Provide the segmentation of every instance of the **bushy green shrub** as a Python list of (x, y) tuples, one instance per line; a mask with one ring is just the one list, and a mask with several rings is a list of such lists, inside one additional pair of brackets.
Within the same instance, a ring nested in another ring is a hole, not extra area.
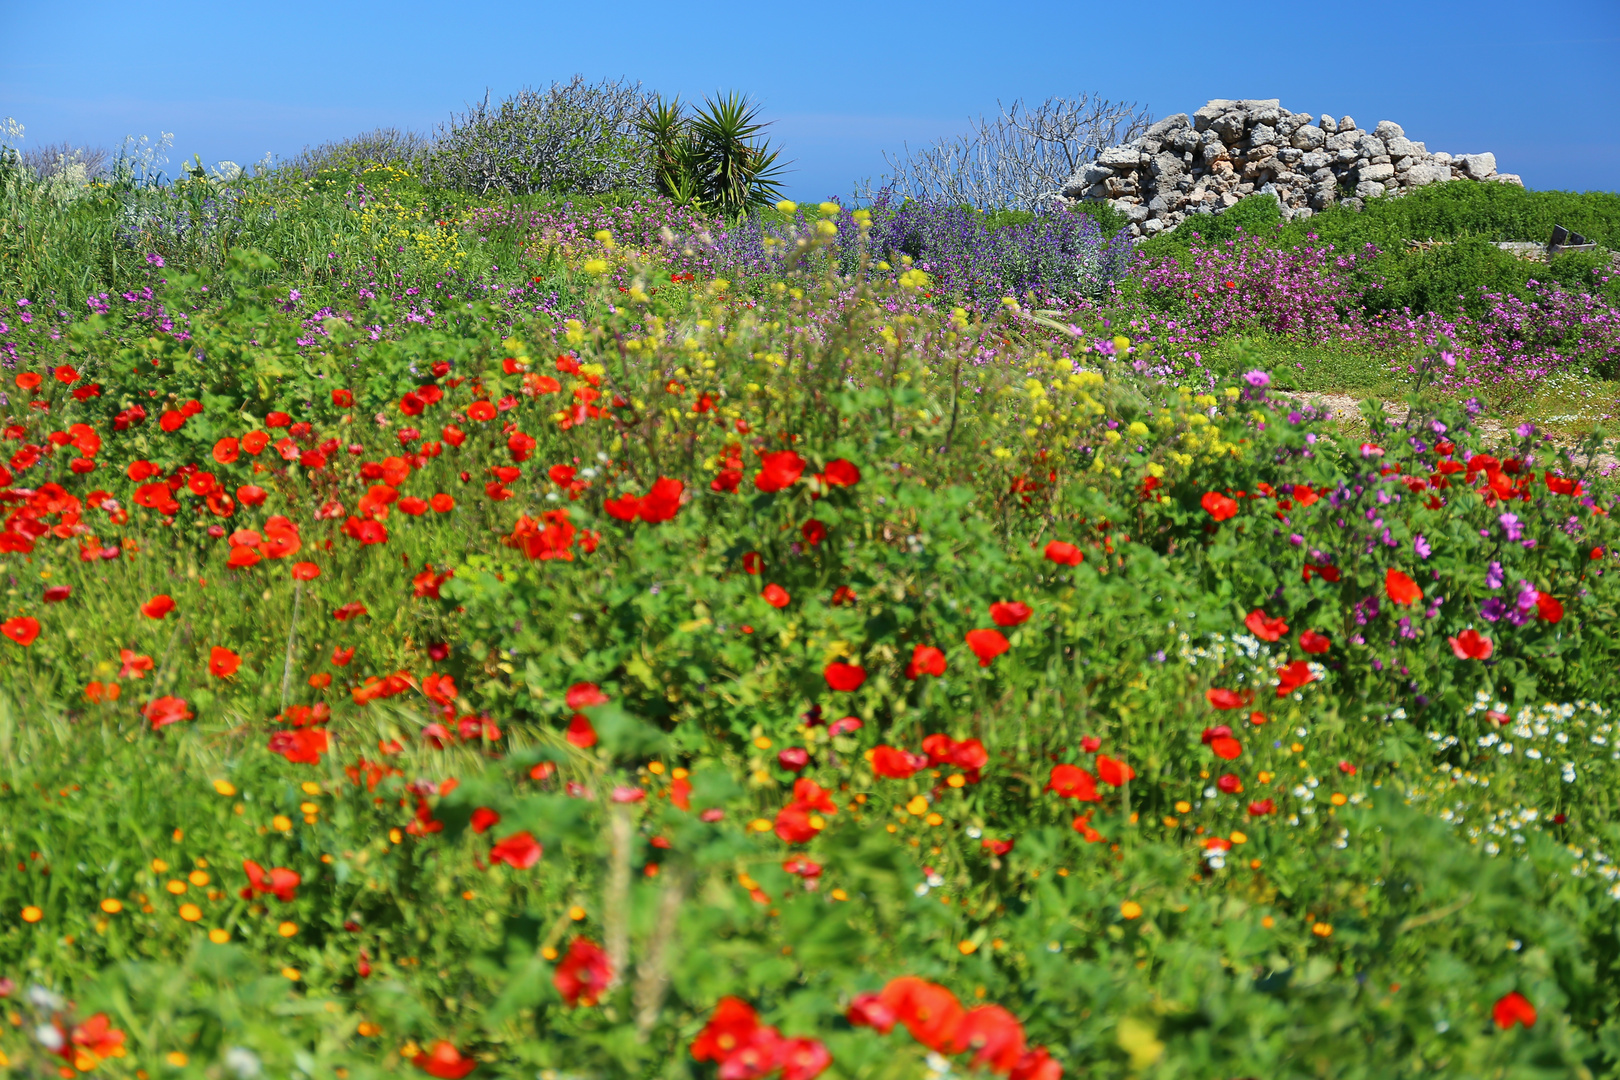
[(1369, 242), (1387, 251), (1404, 246), (1408, 240), (1450, 240), (1473, 236), (1486, 241), (1547, 241), (1557, 223), (1611, 249), (1620, 249), (1620, 192), (1590, 192), (1532, 191), (1512, 185), (1459, 180), (1418, 188), (1398, 197), (1369, 200), (1361, 212), (1339, 205), (1285, 227), (1281, 239), (1294, 244), (1310, 233), (1344, 248), (1359, 247)]
[(638, 125), (647, 113), (651, 98), (639, 85), (616, 79), (590, 84), (577, 74), (569, 83), (554, 83), (545, 91), (524, 90), (492, 107), (487, 98), (440, 129), (427, 159), (423, 177), (431, 185), (485, 194), (494, 192), (528, 194), (543, 192), (593, 194), (629, 189), (650, 189), (653, 179), (652, 147)]
[(308, 147), (286, 164), (311, 179), (324, 172), (339, 171), (347, 173), (359, 173), (376, 166), (392, 166), (419, 174), (433, 145), (429, 138), (413, 131), (380, 127), (349, 138), (327, 142), (314, 147)]

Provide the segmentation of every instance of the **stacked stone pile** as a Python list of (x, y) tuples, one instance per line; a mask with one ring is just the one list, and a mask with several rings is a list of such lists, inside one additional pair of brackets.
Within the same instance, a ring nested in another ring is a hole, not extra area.
[(1216, 213), (1257, 192), (1276, 195), (1285, 219), (1308, 215), (1338, 203), (1360, 208), (1364, 201), (1455, 178), (1523, 185), (1518, 175), (1499, 173), (1492, 153), (1454, 155), (1429, 151), (1424, 143), (1409, 140), (1401, 126), (1385, 119), (1369, 131), (1360, 128), (1352, 118), (1289, 112), (1276, 100), (1214, 100), (1191, 115), (1178, 114), (1156, 122), (1138, 140), (1107, 149), (1071, 177), (1061, 192), (1067, 200), (1106, 200), (1131, 220), (1131, 235), (1152, 235), (1177, 226), (1191, 214)]

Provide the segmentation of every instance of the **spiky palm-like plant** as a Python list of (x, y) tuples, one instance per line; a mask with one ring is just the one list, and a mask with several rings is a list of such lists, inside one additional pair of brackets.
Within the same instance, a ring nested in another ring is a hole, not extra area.
[(696, 205), (734, 220), (781, 197), (780, 177), (786, 164), (778, 160), (780, 153), (761, 137), (768, 124), (759, 120), (759, 106), (734, 91), (719, 99), (708, 98), (689, 118), (678, 98), (668, 103), (659, 97), (639, 124), (654, 146), (656, 178), (661, 191), (679, 203)]

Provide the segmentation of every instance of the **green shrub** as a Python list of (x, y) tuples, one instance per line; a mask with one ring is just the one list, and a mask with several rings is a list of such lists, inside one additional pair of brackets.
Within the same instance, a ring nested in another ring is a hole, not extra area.
[(654, 177), (650, 143), (639, 127), (652, 98), (636, 84), (614, 79), (588, 85), (578, 74), (569, 83), (554, 83), (545, 91), (524, 90), (492, 107), (487, 98), (441, 128), (425, 161), (424, 178), (430, 185), (486, 195), (493, 192), (523, 194), (596, 194), (625, 189), (650, 189)]
[(1408, 240), (1453, 240), (1471, 236), (1488, 241), (1547, 241), (1557, 223), (1613, 250), (1620, 249), (1620, 193), (1531, 191), (1512, 185), (1459, 180), (1416, 189), (1398, 197), (1369, 200), (1362, 211), (1336, 206), (1285, 226), (1279, 239), (1294, 244), (1313, 234), (1346, 250), (1371, 243), (1386, 251), (1404, 247)]

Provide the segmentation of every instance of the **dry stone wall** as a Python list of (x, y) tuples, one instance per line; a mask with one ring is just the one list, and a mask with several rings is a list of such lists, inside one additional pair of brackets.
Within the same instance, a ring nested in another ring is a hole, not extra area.
[(1495, 155), (1430, 152), (1424, 143), (1409, 140), (1400, 125), (1386, 120), (1365, 131), (1350, 117), (1314, 116), (1282, 109), (1278, 99), (1254, 100), (1213, 100), (1190, 116), (1183, 112), (1156, 122), (1142, 137), (1107, 150), (1075, 173), (1062, 189), (1065, 200), (1107, 200), (1130, 220), (1131, 235), (1146, 236), (1174, 228), (1192, 214), (1217, 213), (1256, 192), (1276, 195), (1285, 219), (1307, 216), (1337, 203), (1360, 207), (1364, 201), (1455, 178), (1523, 185), (1518, 175), (1497, 172)]

